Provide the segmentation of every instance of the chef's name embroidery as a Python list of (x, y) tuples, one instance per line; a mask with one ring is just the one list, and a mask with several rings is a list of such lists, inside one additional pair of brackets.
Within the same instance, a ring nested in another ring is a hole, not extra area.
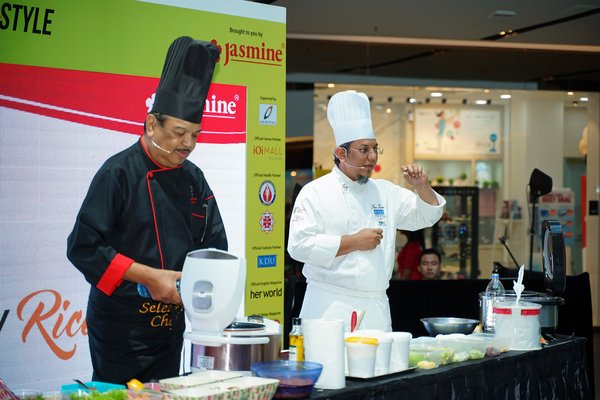
[(372, 209), (374, 220), (375, 218), (376, 226), (382, 227), (386, 226), (386, 219), (384, 207), (383, 205), (372, 205)]
[(143, 315), (150, 315), (155, 314), (150, 320), (150, 325), (155, 328), (160, 328), (165, 327), (172, 328), (173, 324), (173, 316), (177, 317), (182, 310), (182, 307), (178, 305), (166, 304), (160, 302), (156, 303), (150, 302), (144, 302), (138, 312)]

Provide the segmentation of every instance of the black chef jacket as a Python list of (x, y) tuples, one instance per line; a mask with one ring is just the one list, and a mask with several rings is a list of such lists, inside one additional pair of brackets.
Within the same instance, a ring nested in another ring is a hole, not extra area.
[(95, 380), (122, 384), (133, 378), (143, 381), (178, 376), (185, 321), (182, 307), (154, 301), (139, 295), (136, 283), (122, 280), (122, 275), (134, 261), (157, 268), (181, 271), (188, 251), (204, 248), (227, 250), (226, 233), (215, 198), (201, 170), (188, 160), (176, 168), (163, 168), (153, 161), (142, 140), (108, 159), (94, 177), (67, 242), (67, 257), (91, 284), (86, 317)]

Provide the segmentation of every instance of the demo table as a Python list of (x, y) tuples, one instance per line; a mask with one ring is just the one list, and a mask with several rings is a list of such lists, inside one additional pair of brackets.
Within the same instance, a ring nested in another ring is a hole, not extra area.
[(346, 388), (338, 390), (314, 390), (310, 399), (338, 399), (343, 400), (366, 399), (478, 399), (534, 399), (594, 399), (587, 368), (585, 338), (577, 337), (562, 337), (535, 351), (511, 351), (479, 360), (461, 362), (428, 370), (418, 370), (364, 380), (346, 379)]

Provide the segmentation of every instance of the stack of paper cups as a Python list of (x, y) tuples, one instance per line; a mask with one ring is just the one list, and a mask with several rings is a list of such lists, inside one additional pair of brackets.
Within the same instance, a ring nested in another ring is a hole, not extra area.
[(319, 363), (323, 365), (323, 369), (319, 378), (315, 384), (315, 388), (322, 389), (340, 389), (345, 387), (345, 373), (344, 369), (345, 359), (344, 324), (342, 320), (311, 319), (303, 320), (304, 346), (305, 360)]

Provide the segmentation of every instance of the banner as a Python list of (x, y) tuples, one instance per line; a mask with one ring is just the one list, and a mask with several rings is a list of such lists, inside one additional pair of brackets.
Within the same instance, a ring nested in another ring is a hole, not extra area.
[(437, 108), (427, 107), (417, 107), (415, 114), (415, 158), (433, 156), (464, 155), (477, 156), (488, 155), (501, 156), (501, 113), (499, 109), (485, 109), (441, 107)]
[[(539, 198), (538, 215), (537, 219), (538, 223), (537, 232), (541, 232), (541, 226), (544, 220), (555, 220), (561, 225), (565, 246), (573, 246), (574, 242), (575, 194), (573, 190), (566, 188), (553, 188), (552, 192), (544, 195)], [(542, 244), (541, 233), (539, 234), (536, 242), (541, 248)]]
[(285, 9), (239, 0), (211, 1), (58, 0), (6, 2), (0, 3), (0, 316), (0, 376), (11, 389), (27, 388), (53, 392), (73, 379), (90, 380), (91, 370), (85, 315), (89, 285), (66, 257), (66, 240), (92, 178), (104, 160), (134, 143), (143, 132), (143, 121), (151, 105), (168, 46), (176, 37), (184, 35), (213, 42), (221, 52), (205, 107), (199, 143), (190, 158), (205, 174), (219, 204), (228, 236), (229, 251), (246, 259), (247, 275), (245, 314), (258, 314), (283, 322), (283, 279), (285, 131)]

